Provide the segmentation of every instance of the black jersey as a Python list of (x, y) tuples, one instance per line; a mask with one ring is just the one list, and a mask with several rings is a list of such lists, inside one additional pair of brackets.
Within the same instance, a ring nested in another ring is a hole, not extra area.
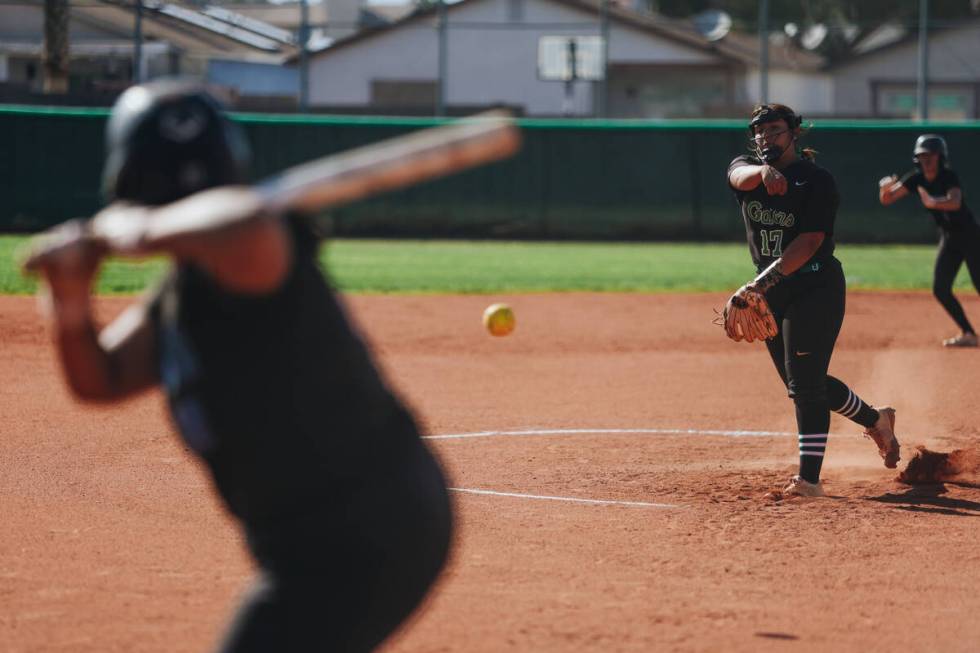
[[(917, 170), (908, 171), (901, 179), (902, 185), (913, 195), (917, 197), (919, 187), (924, 188), (929, 195), (943, 197), (953, 188), (961, 188), (959, 178), (955, 171), (945, 167), (941, 167), (934, 181), (927, 181), (923, 173)], [(960, 208), (955, 211), (928, 210), (936, 223), (942, 230), (953, 231), (971, 228), (976, 225), (974, 218), (966, 204), (964, 196)]]
[[(782, 256), (783, 251), (799, 234), (809, 232), (823, 232), (827, 236), (809, 261), (822, 263), (832, 256), (834, 249), (833, 233), (839, 197), (835, 181), (828, 171), (807, 159), (798, 159), (780, 171), (787, 179), (787, 193), (781, 196), (770, 196), (762, 183), (750, 192), (732, 189), (740, 206), (746, 229), (747, 238), (753, 261), (760, 271)], [(728, 169), (728, 175), (735, 168), (747, 165), (761, 165), (762, 161), (753, 155), (742, 155), (734, 159)]]
[(149, 312), (156, 328), (160, 374), (177, 427), (187, 444), (208, 463), (218, 490), (232, 512), (256, 529), (273, 516), (303, 511), (305, 502), (322, 502), (339, 486), (357, 481), (382, 457), (398, 455), (418, 439), (411, 418), (384, 384), (364, 345), (352, 330), (333, 291), (328, 286), (316, 261), (317, 239), (300, 221), (289, 221), (294, 244), (292, 269), (283, 285), (271, 294), (255, 296), (231, 293), (215, 284), (203, 271), (187, 264), (178, 266), (163, 284)]

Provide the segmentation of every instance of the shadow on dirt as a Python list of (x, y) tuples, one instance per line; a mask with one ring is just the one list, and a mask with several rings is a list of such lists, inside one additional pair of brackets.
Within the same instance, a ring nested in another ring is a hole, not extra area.
[(918, 512), (970, 517), (980, 517), (980, 502), (965, 499), (942, 496), (949, 492), (947, 485), (976, 489), (977, 484), (948, 481), (941, 483), (915, 486), (901, 493), (888, 493), (875, 497), (871, 497), (867, 500), (896, 505), (900, 509)]
[(757, 637), (769, 639), (794, 641), (801, 639), (797, 636), (789, 633), (775, 632), (757, 632), (753, 635)]

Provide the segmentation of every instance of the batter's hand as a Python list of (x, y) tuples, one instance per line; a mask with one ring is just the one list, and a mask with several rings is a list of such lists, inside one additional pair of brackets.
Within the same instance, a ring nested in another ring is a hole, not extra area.
[(787, 192), (788, 184), (786, 177), (771, 165), (764, 165), (761, 174), (762, 182), (766, 189), (768, 195), (783, 195)]
[(72, 298), (88, 294), (93, 280), (106, 253), (105, 247), (89, 233), (85, 220), (72, 220), (48, 231), (32, 240), (23, 259), (22, 267), (25, 272), (42, 274), (55, 298)]
[(897, 175), (892, 174), (883, 178), (879, 180), (879, 188), (889, 187), (896, 183), (899, 180)]

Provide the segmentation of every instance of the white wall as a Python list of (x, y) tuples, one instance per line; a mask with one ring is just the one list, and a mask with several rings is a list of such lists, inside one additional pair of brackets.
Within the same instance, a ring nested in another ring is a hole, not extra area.
[[(774, 70), (769, 72), (768, 87), (768, 98), (770, 102), (782, 103), (789, 106), (805, 117), (808, 114), (817, 114), (828, 115), (834, 111), (835, 84), (831, 76), (824, 73), (808, 73), (783, 70)], [(754, 68), (747, 71), (745, 77), (745, 96), (753, 104), (758, 103), (760, 98), (760, 71)]]
[(309, 71), (309, 81), (310, 103), (315, 104), (348, 105), (364, 105), (370, 101), (370, 80), (375, 79), (406, 80), (431, 80), (436, 78), (437, 64), (435, 34), (431, 26), (414, 23), (398, 30), (371, 37), (350, 46), (343, 46), (326, 56), (311, 56)]
[[(503, 23), (513, 16), (516, 0), (478, 0), (449, 10), (447, 104), (473, 104), (502, 103), (523, 106), (528, 114), (560, 114), (566, 93), (563, 82), (539, 80), (537, 71), (538, 41), (544, 35), (599, 34), (597, 16), (544, 0), (524, 0), (518, 13), (526, 23), (551, 23), (542, 27), (507, 29), (480, 28), (473, 23)], [(310, 66), (310, 99), (313, 104), (344, 105), (366, 105), (370, 100), (370, 84), (373, 79), (398, 80), (437, 80), (437, 34), (434, 20), (412, 22), (312, 58)], [(610, 42), (610, 62), (632, 62), (702, 64), (718, 61), (710, 53), (620, 25), (613, 25)], [(577, 82), (574, 86), (573, 107), (577, 115), (593, 115), (593, 83)]]

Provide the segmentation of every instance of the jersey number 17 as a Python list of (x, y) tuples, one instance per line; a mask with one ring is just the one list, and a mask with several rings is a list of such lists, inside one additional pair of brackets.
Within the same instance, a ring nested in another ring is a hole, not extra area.
[(782, 251), (783, 229), (777, 229), (775, 230), (760, 230), (760, 251), (763, 256), (769, 256), (778, 257), (782, 255)]

